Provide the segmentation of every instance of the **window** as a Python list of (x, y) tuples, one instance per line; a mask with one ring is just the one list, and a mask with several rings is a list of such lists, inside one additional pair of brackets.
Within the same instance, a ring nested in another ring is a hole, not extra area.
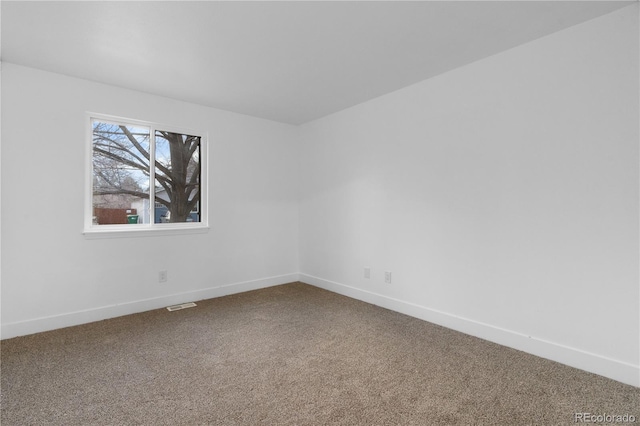
[(89, 192), (85, 222), (85, 232), (143, 232), (153, 230), (185, 230), (206, 227), (205, 167), (202, 163), (205, 157), (206, 139), (202, 133), (177, 129), (151, 123), (93, 115), (90, 118), (90, 160), (88, 182)]

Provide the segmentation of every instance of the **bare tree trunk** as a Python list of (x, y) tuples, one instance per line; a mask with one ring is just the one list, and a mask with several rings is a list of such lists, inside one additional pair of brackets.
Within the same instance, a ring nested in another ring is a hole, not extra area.
[(170, 222), (185, 222), (189, 218), (191, 210), (189, 201), (189, 197), (193, 188), (189, 185), (188, 178), (188, 166), (192, 155), (190, 139), (183, 140), (183, 135), (167, 132), (162, 135), (169, 141), (171, 161), (171, 173), (170, 180), (172, 189), (170, 209), (171, 214), (170, 217)]

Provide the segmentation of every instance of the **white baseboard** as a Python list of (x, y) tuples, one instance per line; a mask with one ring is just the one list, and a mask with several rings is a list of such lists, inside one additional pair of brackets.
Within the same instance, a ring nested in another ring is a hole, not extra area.
[(301, 273), (299, 277), (302, 282), (359, 300), (433, 323), (483, 339), (596, 374), (633, 386), (640, 387), (640, 366), (624, 362), (538, 338), (521, 333), (435, 310), (408, 302), (305, 274)]
[(199, 290), (180, 293), (159, 297), (122, 303), (46, 317), (10, 323), (3, 323), (1, 327), (1, 338), (4, 339), (83, 324), (107, 319), (161, 308), (172, 305), (188, 302), (209, 299), (259, 289), (292, 282), (299, 281), (299, 273), (283, 275), (230, 284)]

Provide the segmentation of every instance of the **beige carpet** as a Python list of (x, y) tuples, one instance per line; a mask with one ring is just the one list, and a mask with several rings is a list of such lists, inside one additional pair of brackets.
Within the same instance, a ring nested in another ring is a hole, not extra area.
[(640, 389), (455, 332), (397, 313), (299, 283), (291, 284), (200, 302), (196, 308), (173, 312), (159, 310), (3, 341), (1, 345), (1, 425), (312, 425), (335, 424), (360, 425), (429, 425), (462, 424), (534, 425), (574, 424), (574, 412), (608, 415), (633, 415), (640, 424)]

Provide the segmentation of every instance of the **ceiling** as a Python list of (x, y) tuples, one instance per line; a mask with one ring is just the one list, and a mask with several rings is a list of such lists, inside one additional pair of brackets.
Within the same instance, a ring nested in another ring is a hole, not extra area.
[(600, 1), (442, 1), (234, 2), (181, 1), (177, 2), (133, 1), (105, 2), (1, 1), (1, 60), (8, 62), (291, 124), (301, 124), (327, 115), (623, 7), (634, 2)]

